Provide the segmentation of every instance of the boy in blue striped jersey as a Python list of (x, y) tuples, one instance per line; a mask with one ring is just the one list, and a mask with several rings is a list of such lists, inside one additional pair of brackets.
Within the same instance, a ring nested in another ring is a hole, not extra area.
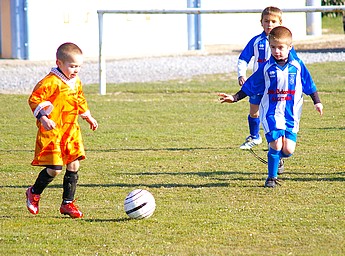
[[(238, 82), (241, 87), (246, 81), (246, 76), (248, 65), (253, 58), (253, 73), (267, 60), (268, 60), (271, 54), (268, 41), (268, 34), (273, 28), (282, 24), (282, 12), (279, 8), (270, 6), (265, 8), (262, 12), (260, 21), (264, 31), (260, 34), (255, 36), (250, 40), (242, 51), (238, 59), (237, 67), (238, 75)], [(240, 149), (249, 149), (256, 145), (262, 144), (262, 139), (259, 132), (260, 130), (259, 107), (260, 102), (262, 95), (254, 95), (249, 97), (250, 108), (248, 118), (248, 123), (250, 135), (246, 139), (244, 143), (240, 147)]]
[(286, 158), (291, 156), (295, 150), (303, 101), (303, 93), (310, 96), (317, 111), (322, 115), (323, 113), (323, 106), (318, 95), (317, 89), (308, 70), (302, 61), (297, 58), (294, 54), (291, 54), (292, 44), (292, 33), (287, 27), (279, 26), (271, 30), (269, 37), (269, 44), (271, 51), (271, 57), (252, 74), (235, 95), (230, 95), (223, 93), (219, 93), (221, 103), (227, 102), (230, 103), (236, 102), (246, 97), (259, 94), (263, 95), (260, 104), (260, 120), (263, 126), (266, 139), (269, 144), (268, 157), (268, 177), (265, 182), (265, 187), (275, 187), (278, 183), (278, 169), (280, 158)]

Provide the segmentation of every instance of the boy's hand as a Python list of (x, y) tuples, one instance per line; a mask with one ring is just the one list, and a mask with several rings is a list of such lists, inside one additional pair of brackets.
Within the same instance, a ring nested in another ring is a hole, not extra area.
[(39, 121), (40, 121), (46, 131), (49, 131), (55, 128), (56, 126), (55, 122), (47, 117), (48, 116), (42, 116)]
[(234, 99), (232, 95), (230, 95), (223, 93), (218, 93), (219, 98), (220, 97), (219, 99), (221, 103), (227, 102), (228, 103), (233, 103), (234, 101)]
[(314, 105), (316, 110), (320, 113), (321, 117), (323, 114), (323, 107), (322, 103), (318, 103)]
[(98, 128), (98, 124), (96, 120), (91, 116), (89, 116), (86, 118), (85, 119), (90, 125), (90, 129), (94, 131)]
[(244, 76), (240, 76), (239, 78), (238, 76), (238, 82), (240, 86), (244, 86), (242, 85), (245, 83), (246, 79)]

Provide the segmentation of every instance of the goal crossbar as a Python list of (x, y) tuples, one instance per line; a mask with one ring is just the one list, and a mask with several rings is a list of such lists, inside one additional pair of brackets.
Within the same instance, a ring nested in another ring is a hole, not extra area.
[[(97, 10), (98, 16), (99, 38), (99, 86), (101, 95), (106, 95), (106, 65), (105, 58), (103, 50), (103, 18), (104, 14), (196, 14), (218, 14), (241, 13), (261, 13), (263, 9), (213, 9), (191, 8), (184, 9), (157, 9), (145, 10), (141, 9), (135, 10), (136, 9), (128, 10)], [(308, 6), (297, 8), (280, 8), (284, 13), (289, 12), (303, 12), (307, 13), (314, 12), (345, 12), (345, 5), (334, 5), (332, 6)]]

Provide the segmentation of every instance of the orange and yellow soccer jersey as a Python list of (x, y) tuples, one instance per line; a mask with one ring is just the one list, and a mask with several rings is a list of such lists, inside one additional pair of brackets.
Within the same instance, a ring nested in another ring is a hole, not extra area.
[(37, 84), (34, 89), (28, 100), (29, 105), (36, 118), (38, 114), (46, 114), (48, 118), (54, 121), (57, 126), (52, 130), (46, 131), (41, 123), (37, 119), (37, 124), (38, 130), (37, 134), (34, 159), (31, 164), (36, 166), (59, 165), (65, 165), (77, 159), (85, 159), (85, 153), (79, 124), (78, 123), (78, 115), (84, 115), (89, 112), (86, 100), (82, 90), (82, 85), (79, 77), (68, 80), (54, 67), (50, 73)]

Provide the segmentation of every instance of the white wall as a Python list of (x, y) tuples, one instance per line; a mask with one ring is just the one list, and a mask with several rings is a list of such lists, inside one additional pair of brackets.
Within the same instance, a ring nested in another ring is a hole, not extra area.
[[(203, 29), (202, 39), (205, 45), (222, 44), (245, 44), (254, 36), (261, 33), (263, 29), (260, 22), (261, 13), (249, 13), (245, 14), (221, 14), (217, 15), (207, 14), (202, 17), (202, 31)], [(305, 7), (305, 0), (241, 0), (202, 0), (201, 8), (206, 9), (263, 9), (269, 6), (274, 6), (281, 9), (286, 8)], [(306, 33), (306, 13), (283, 13), (283, 25), (287, 27), (292, 31), (294, 39), (301, 39), (305, 37)]]
[[(58, 46), (63, 43), (69, 41), (77, 43), (82, 49), (86, 57), (98, 59), (98, 20), (97, 9), (186, 9), (188, 0), (72, 0), (28, 0), (28, 28), (29, 60), (50, 60), (55, 59), (55, 53)], [(187, 21), (187, 14), (104, 14), (104, 52), (107, 58), (130, 56), (144, 56), (185, 52), (188, 48)], [(244, 44), (253, 36), (262, 32), (260, 24), (260, 14), (205, 14), (201, 15), (202, 41), (203, 45), (224, 44)], [(305, 6), (305, 0), (249, 0), (245, 1), (231, 0), (201, 0), (201, 9), (211, 9), (264, 8), (272, 4), (280, 8)], [(305, 13), (290, 13), (283, 16), (283, 23), (293, 31), (295, 40), (306, 36), (306, 28)]]

